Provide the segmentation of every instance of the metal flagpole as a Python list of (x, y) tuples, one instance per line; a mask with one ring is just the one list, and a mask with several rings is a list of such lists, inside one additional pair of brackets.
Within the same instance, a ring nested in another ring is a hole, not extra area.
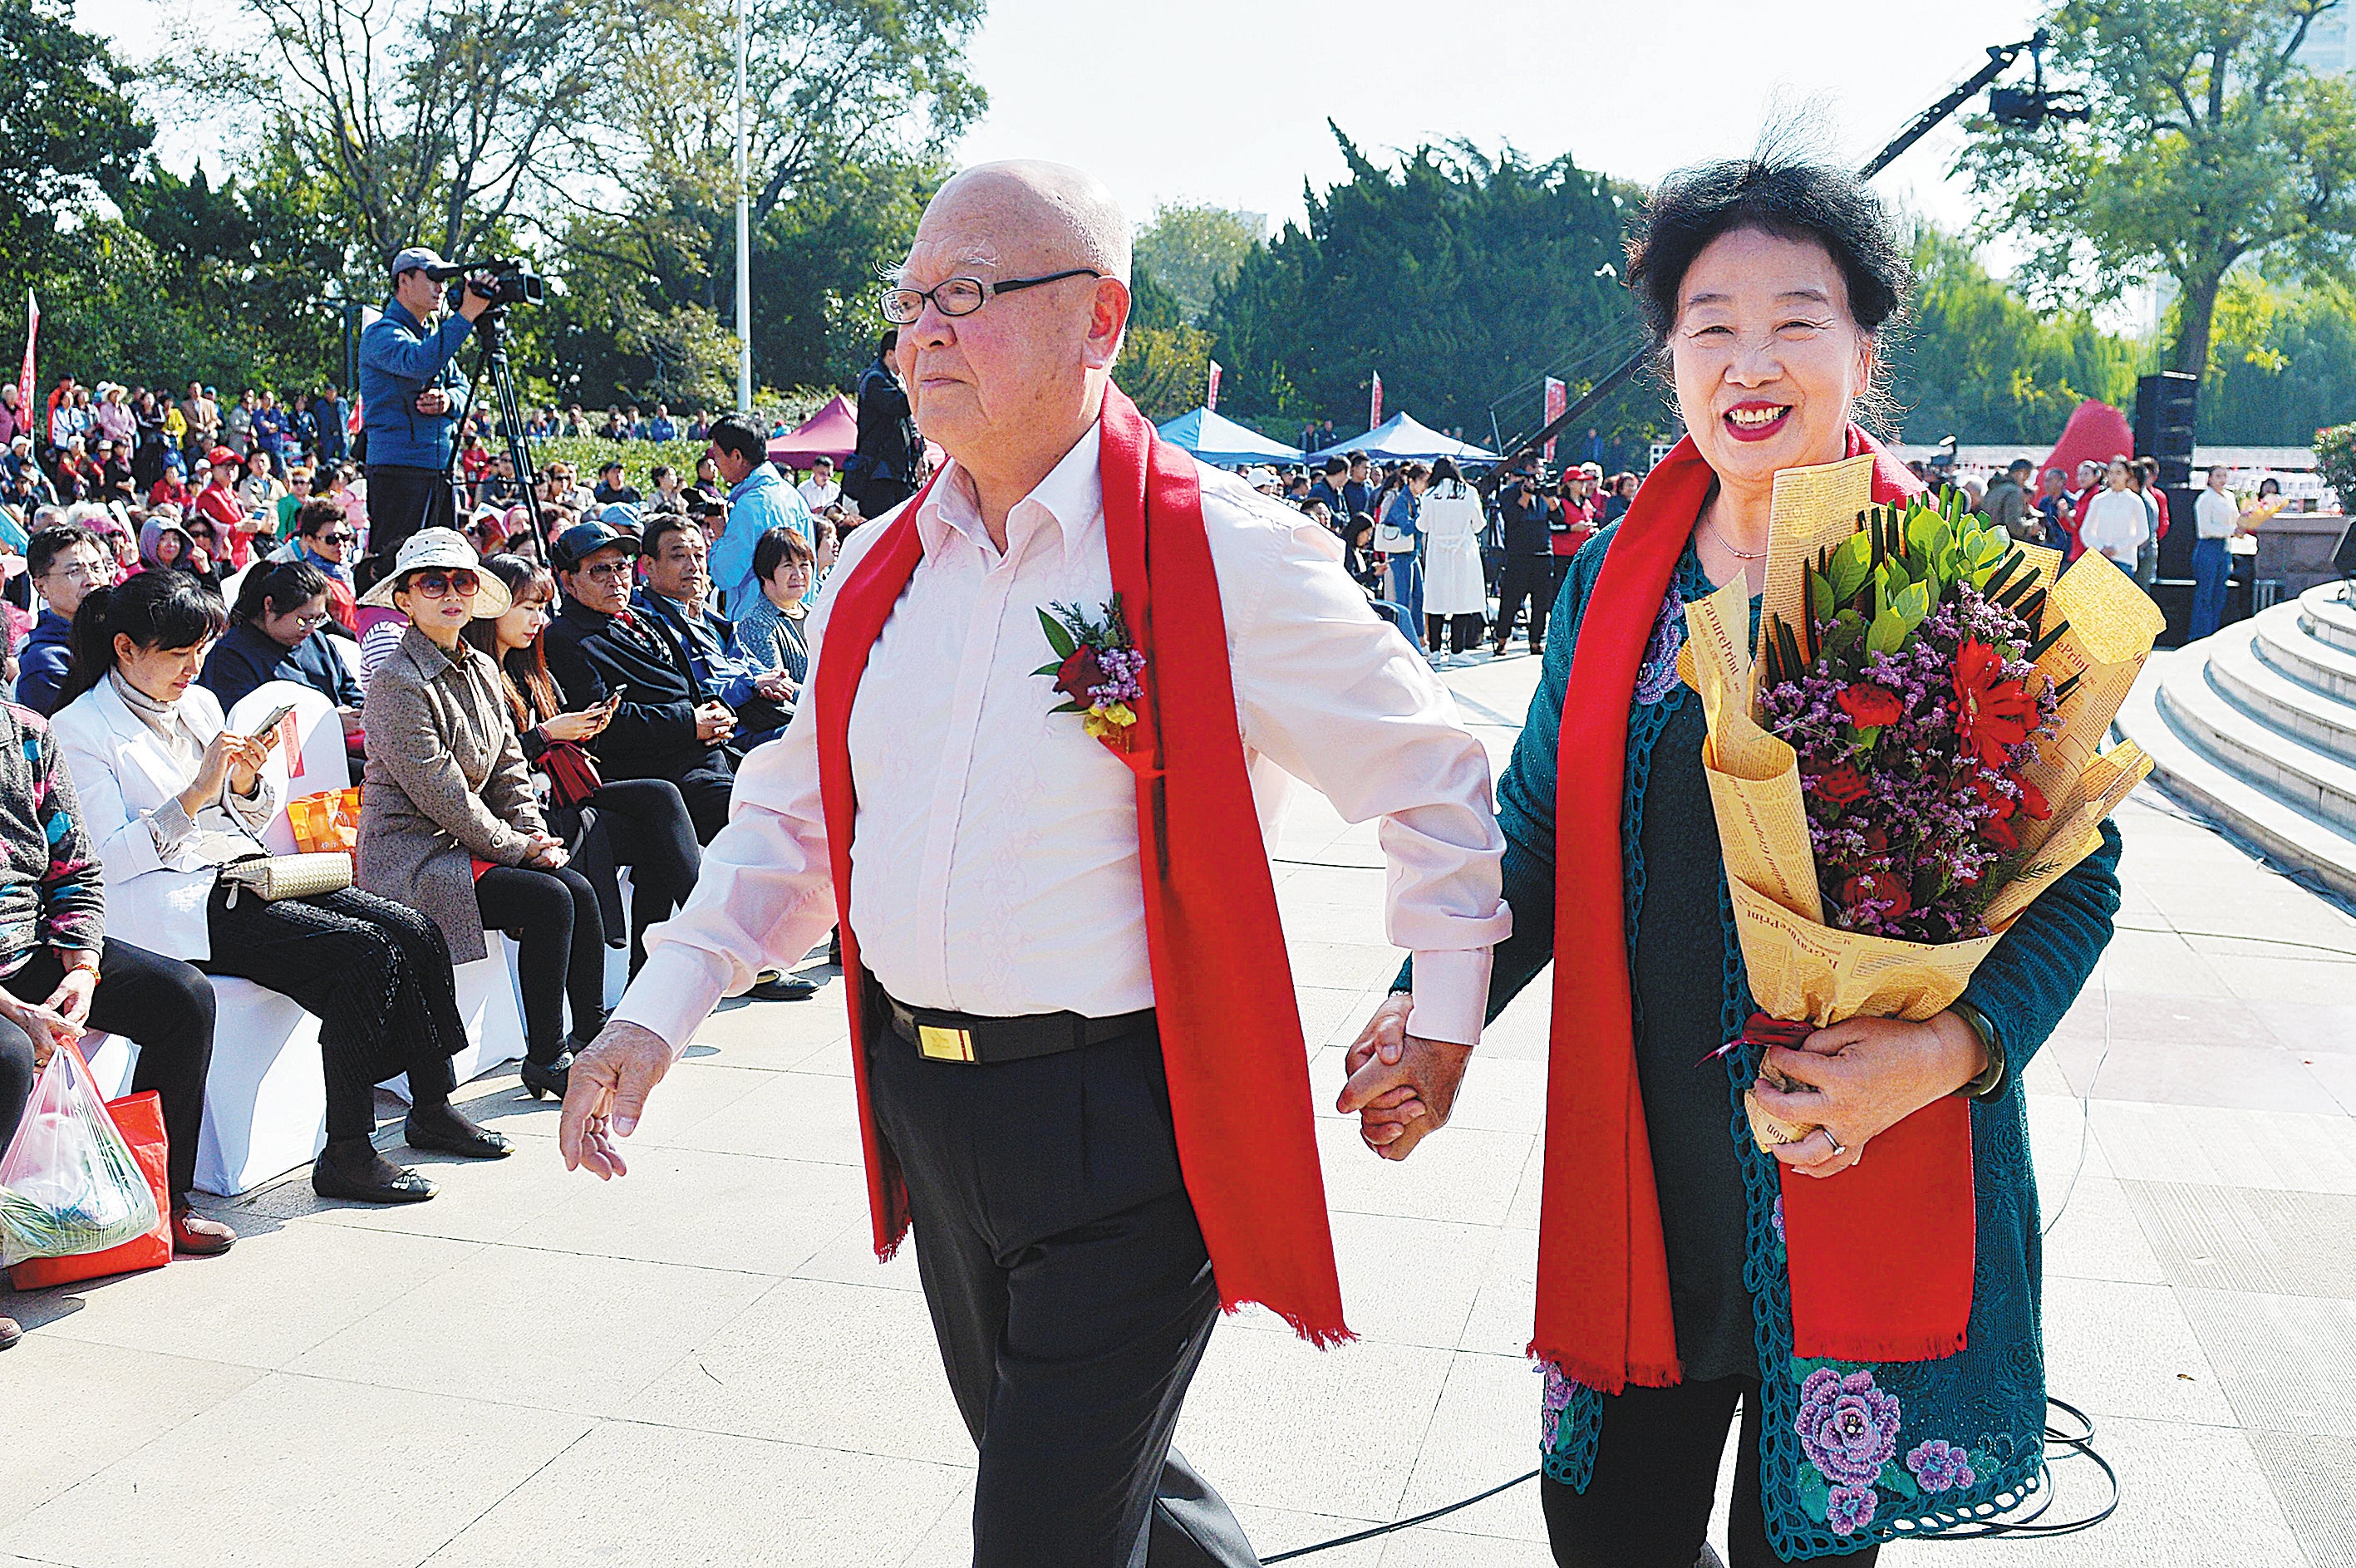
[(737, 0), (735, 81), (736, 111), (735, 182), (736, 186), (736, 329), (740, 341), (737, 403), (741, 411), (749, 413), (753, 407), (753, 387), (751, 335), (751, 296), (749, 272), (749, 172), (747, 67), (748, 39), (748, 0)]

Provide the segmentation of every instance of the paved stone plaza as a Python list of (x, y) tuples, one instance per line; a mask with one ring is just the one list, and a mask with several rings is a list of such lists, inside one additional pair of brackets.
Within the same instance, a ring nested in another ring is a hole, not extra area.
[[(813, 1004), (734, 1006), (710, 1022), (630, 1144), (634, 1174), (611, 1187), (561, 1169), (552, 1104), (523, 1099), (511, 1074), (475, 1085), (472, 1110), (521, 1143), (517, 1157), (483, 1167), (423, 1157), (444, 1185), (434, 1202), (395, 1211), (323, 1206), (300, 1173), (221, 1211), (244, 1237), (230, 1258), (0, 1304), (29, 1334), (0, 1364), (10, 1462), (0, 1500), (0, 1563), (115, 1568), (773, 1564), (945, 1568), (966, 1562), (970, 1449), (942, 1381), (910, 1258), (878, 1267), (869, 1251), (842, 1012), (833, 990)], [(2356, 923), (2146, 793), (2127, 804), (2123, 926), (2093, 985), (2027, 1079), (2049, 1235), (2046, 1315), (2053, 1392), (2088, 1411), (2126, 1490), (2118, 1515), (2097, 1531), (2052, 1541), (1893, 1547), (1890, 1558), (1995, 1565), (2356, 1565)], [(1355, 1346), (1320, 1355), (1258, 1314), (1223, 1327), (1194, 1390), (1179, 1438), (1270, 1553), (1436, 1507), (1534, 1465), (1539, 1384), (1524, 1361), (1534, 1277), (1546, 1008), (1541, 985), (1490, 1032), (1468, 1077), (1455, 1123), (1401, 1166), (1374, 1160), (1341, 1117), (1319, 1122)], [(1321, 1109), (1329, 1112), (1345, 1046), (1397, 968), (1382, 933), (1376, 837), (1304, 795), (1289, 813), (1277, 869)], [(1550, 1561), (1529, 1486), (1429, 1527), (1308, 1560), (1333, 1568), (1535, 1568)], [(1450, 674), (1502, 763), (1537, 670), (1520, 656)], [(2089, 1466), (2061, 1466), (2057, 1519), (2097, 1496)]]

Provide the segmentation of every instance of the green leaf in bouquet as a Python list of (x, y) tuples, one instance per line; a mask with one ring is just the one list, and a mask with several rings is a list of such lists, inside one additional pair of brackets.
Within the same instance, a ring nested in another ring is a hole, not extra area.
[(1858, 751), (1869, 752), (1872, 750), (1885, 726), (1867, 726), (1855, 730), (1855, 745)]
[(1832, 551), (1828, 563), (1828, 572), (1835, 600), (1841, 604), (1848, 603), (1864, 585), (1870, 570), (1871, 542), (1867, 533), (1861, 531), (1851, 536)]
[(1051, 677), (1059, 674), (1062, 667), (1062, 660), (1053, 660), (1030, 673), (1034, 676), (1044, 676)]
[(1915, 582), (1899, 591), (1891, 600), (1890, 608), (1903, 622), (1910, 635), (1929, 615), (1933, 602), (1931, 588), (1927, 582)]
[(1808, 599), (1811, 615), (1817, 620), (1829, 619), (1836, 610), (1833, 585), (1829, 579), (1817, 571), (1810, 571), (1807, 574)]
[(1073, 635), (1065, 625), (1043, 608), (1037, 612), (1049, 644), (1061, 658), (1069, 658), (1076, 650), (1077, 643)]
[(1048, 710), (1050, 714), (1084, 713), (1090, 710), (1087, 707), (1076, 701), (1068, 700)]
[(1918, 511), (1908, 519), (1906, 535), (1909, 555), (1918, 560), (1931, 560), (1954, 542), (1954, 530), (1944, 519), (1931, 512)]
[(1869, 627), (1866, 642), (1869, 651), (1892, 656), (1902, 646), (1908, 632), (1904, 619), (1892, 609), (1886, 607), (1878, 612)]

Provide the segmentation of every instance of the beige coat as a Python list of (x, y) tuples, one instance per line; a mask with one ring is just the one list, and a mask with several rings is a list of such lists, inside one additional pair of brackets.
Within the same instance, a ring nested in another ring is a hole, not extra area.
[(495, 667), (486, 655), (463, 643), (453, 656), (412, 626), (369, 679), (365, 720), (367, 756), (359, 839), (358, 885), (426, 913), (443, 930), (455, 963), (477, 961), (488, 954), (470, 865), (475, 858), (502, 866), (522, 864), (530, 835), (546, 830)]

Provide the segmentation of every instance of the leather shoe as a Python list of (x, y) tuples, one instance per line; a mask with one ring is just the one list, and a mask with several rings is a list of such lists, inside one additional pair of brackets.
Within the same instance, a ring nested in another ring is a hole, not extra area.
[(185, 1202), (177, 1202), (172, 1206), (171, 1229), (174, 1253), (182, 1256), (211, 1256), (224, 1253), (233, 1246), (237, 1239), (236, 1233), (230, 1226), (192, 1211)]
[(412, 1107), (404, 1124), (404, 1138), (412, 1147), (471, 1158), (486, 1159), (505, 1157), (512, 1154), (515, 1146), (503, 1136), (474, 1124), (445, 1101)]
[(402, 1204), (425, 1201), (436, 1195), (436, 1185), (419, 1172), (394, 1165), (377, 1152), (366, 1138), (331, 1141), (314, 1164), (313, 1183), (316, 1192), (324, 1199), (375, 1204)]
[(23, 1337), (22, 1329), (16, 1320), (6, 1317), (0, 1317), (0, 1352), (14, 1347)]
[(523, 1086), (536, 1102), (545, 1095), (552, 1095), (561, 1102), (565, 1097), (569, 1085), (569, 1071), (573, 1060), (573, 1054), (567, 1051), (547, 1064), (541, 1064), (527, 1059), (519, 1064), (519, 1076)]
[(745, 994), (749, 999), (759, 1001), (803, 1001), (814, 997), (821, 988), (819, 983), (788, 975), (779, 974), (760, 978)]

